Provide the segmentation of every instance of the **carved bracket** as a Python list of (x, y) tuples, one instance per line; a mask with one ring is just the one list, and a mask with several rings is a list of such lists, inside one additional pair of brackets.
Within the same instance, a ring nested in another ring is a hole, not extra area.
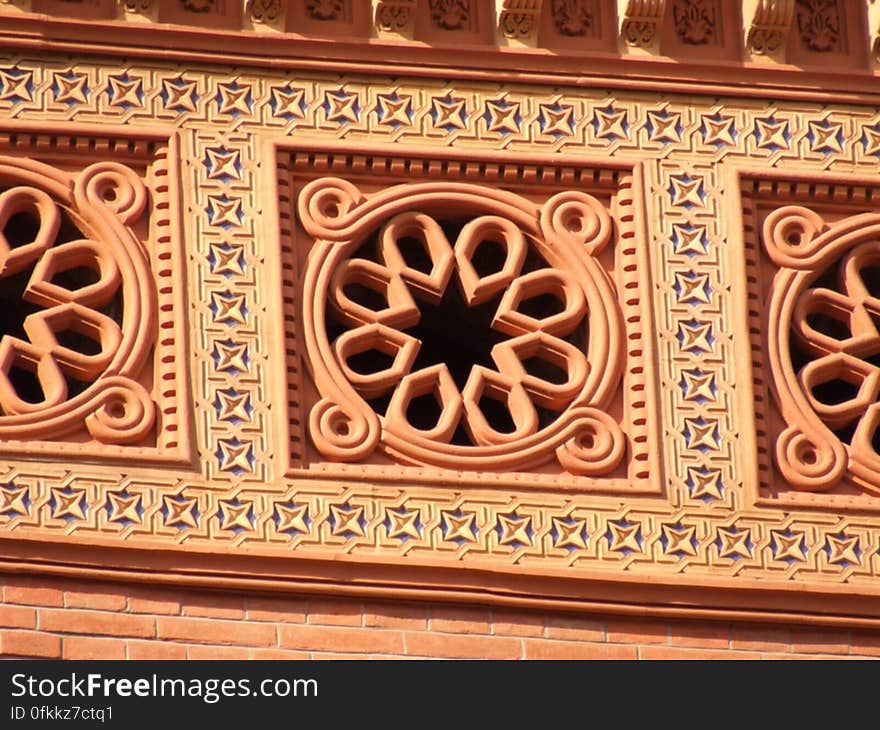
[(656, 50), (659, 43), (660, 31), (666, 7), (666, 0), (618, 0), (618, 14), (621, 38), (626, 47)]
[(743, 8), (745, 23), (745, 46), (748, 52), (756, 56), (769, 58), (780, 61), (785, 61), (787, 40), (793, 24), (795, 4), (793, 0), (747, 0)]
[(375, 22), (377, 30), (381, 33), (395, 33), (408, 38), (412, 38), (416, 9), (416, 0), (378, 0), (375, 9)]
[(533, 46), (537, 36), (537, 30), (542, 4), (541, 0), (503, 0), (503, 4), (499, 7), (498, 16), (498, 34), (505, 39), (525, 42)]

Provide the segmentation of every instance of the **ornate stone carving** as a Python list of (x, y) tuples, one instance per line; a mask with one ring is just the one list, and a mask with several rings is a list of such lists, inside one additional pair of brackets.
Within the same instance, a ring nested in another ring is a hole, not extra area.
[(498, 24), (501, 34), (507, 39), (524, 39), (535, 35), (541, 7), (541, 0), (505, 0), (499, 12)]
[[(594, 259), (611, 240), (611, 218), (594, 197), (575, 191), (557, 194), (540, 208), (516, 194), (466, 183), (428, 183), (392, 187), (366, 200), (355, 185), (337, 178), (321, 178), (304, 187), (297, 204), (302, 225), (316, 240), (305, 276), (303, 304), (309, 360), (321, 398), (309, 414), (309, 435), (323, 456), (334, 461), (360, 461), (379, 448), (402, 462), (453, 469), (524, 470), (554, 459), (572, 474), (599, 475), (614, 470), (625, 452), (625, 439), (618, 425), (604, 410), (621, 381), (622, 324), (614, 290)], [(461, 333), (474, 328), (474, 339)]]
[(589, 32), (593, 25), (592, 3), (588, 0), (552, 0), (551, 8), (554, 26), (561, 35), (575, 37), (584, 36)]
[(248, 14), (253, 22), (261, 24), (270, 24), (275, 22), (283, 13), (284, 8), (281, 0), (250, 0), (248, 6)]
[(797, 24), (801, 41), (806, 47), (813, 51), (823, 53), (840, 50), (841, 39), (839, 10), (837, 0), (797, 0)]
[(376, 14), (376, 21), (378, 29), (382, 31), (402, 33), (413, 25), (416, 6), (415, 0), (380, 0), (377, 5)]
[(471, 21), (471, 0), (429, 0), (429, 4), (432, 22), (438, 27), (445, 30), (459, 30), (467, 27)]
[(794, 0), (754, 0), (744, 7), (744, 18), (751, 19), (746, 21), (745, 34), (745, 40), (746, 48), (752, 53), (760, 56), (771, 55), (784, 52), (785, 46), (794, 18)]
[(315, 20), (328, 21), (339, 19), (342, 15), (344, 9), (343, 0), (306, 0), (306, 10), (309, 16)]
[(63, 173), (38, 162), (0, 158), (0, 294), (5, 302), (0, 352), (0, 440), (52, 439), (84, 427), (101, 444), (139, 443), (153, 429), (156, 413), (154, 401), (137, 379), (147, 362), (155, 338), (156, 300), (145, 252), (127, 226), (142, 216), (146, 203), (146, 191), (139, 177), (124, 165), (109, 162), (95, 163), (79, 174), (71, 187)]
[(659, 28), (665, 12), (665, 0), (618, 0), (618, 12), (621, 36), (627, 46), (645, 48), (655, 45), (659, 36)]
[(709, 43), (715, 34), (715, 11), (714, 4), (707, 0), (674, 0), (673, 7), (673, 17), (676, 33), (679, 39), (684, 43), (692, 45), (701, 45)]
[(121, 0), (121, 4), (125, 12), (130, 13), (144, 15), (150, 15), (152, 12), (155, 5), (154, 0)]
[(767, 349), (779, 407), (788, 426), (778, 438), (775, 451), (777, 465), (784, 478), (797, 489), (812, 491), (833, 490), (847, 474), (863, 487), (880, 493), (880, 277), (880, 215), (856, 214), (831, 224), (810, 208), (792, 205), (775, 210), (764, 221), (763, 242), (769, 257), (781, 268), (774, 280), (767, 314)]

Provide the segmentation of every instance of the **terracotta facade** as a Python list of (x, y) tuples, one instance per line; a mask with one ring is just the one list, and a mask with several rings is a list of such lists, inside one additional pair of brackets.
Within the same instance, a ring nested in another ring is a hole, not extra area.
[[(61, 607), (130, 615), (130, 590), (216, 591), (216, 605), (240, 604), (227, 619), (249, 622), (248, 601), (327, 601), (358, 613), (357, 632), (338, 640), (360, 654), (421, 655), (408, 649), (368, 652), (367, 605), (422, 615), (426, 637), (444, 604), (483, 606), (460, 611), (516, 612), (522, 636), (550, 646), (557, 617), (592, 613), (603, 629), (638, 612), (673, 638), (688, 627), (718, 620), (732, 652), (732, 630), (749, 622), (832, 629), (854, 655), (851, 633), (876, 629), (880, 588), (880, 186), (880, 122), (875, 91), (880, 5), (833, 0), (773, 2), (530, 0), (287, 0), (81, 0), (18, 0), (0, 3), (0, 295), (5, 309), (0, 342), (0, 569), (7, 572), (8, 631), (66, 634), (36, 617)], [(102, 580), (108, 606), (15, 600), (15, 581), (42, 581), (65, 594)], [(271, 647), (320, 653), (328, 650), (277, 641)], [(156, 614), (148, 639), (166, 642)]]

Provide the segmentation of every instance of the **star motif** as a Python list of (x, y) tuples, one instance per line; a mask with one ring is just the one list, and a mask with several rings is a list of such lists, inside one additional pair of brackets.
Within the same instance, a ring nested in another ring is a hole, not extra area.
[(272, 87), (270, 105), (272, 109), (273, 116), (286, 119), (301, 119), (305, 118), (305, 90), (300, 88), (284, 87)]
[(774, 556), (775, 560), (796, 561), (804, 562), (806, 558), (804, 551), (804, 543), (805, 537), (804, 533), (787, 530), (785, 531), (771, 531), (771, 537), (774, 543)]
[(784, 120), (777, 121), (771, 117), (766, 119), (756, 119), (754, 135), (757, 141), (757, 147), (774, 151), (780, 149), (787, 149), (789, 145), (787, 135), (788, 122)]
[(234, 322), (240, 324), (247, 324), (246, 294), (241, 294), (235, 295), (228, 293), (223, 294), (215, 292), (212, 295), (212, 301), (211, 308), (214, 315), (214, 320), (218, 322)]
[(253, 472), (253, 451), (251, 442), (242, 442), (234, 438), (235, 439), (223, 440), (218, 440), (218, 456), (220, 469), (224, 471), (243, 472)]
[(680, 322), (679, 327), (678, 340), (683, 351), (704, 352), (708, 352), (712, 350), (712, 342), (711, 323), (702, 323), (695, 321), (689, 322)]
[(54, 78), (53, 89), (56, 102), (71, 104), (82, 104), (87, 103), (88, 98), (87, 75), (75, 73), (71, 71), (65, 74), (55, 73)]
[(692, 227), (688, 225), (673, 224), (673, 242), (675, 253), (689, 255), (701, 255), (707, 253), (706, 238), (706, 228), (702, 225)]
[(573, 130), (573, 107), (566, 105), (557, 104), (551, 105), (545, 105), (543, 104), (539, 106), (539, 122), (541, 126), (541, 133), (556, 136), (567, 136), (572, 134)]
[(240, 245), (234, 245), (225, 242), (211, 244), (208, 258), (212, 273), (227, 275), (243, 275), (245, 266), (244, 261), (244, 248)]
[(243, 219), (243, 213), (241, 207), (241, 200), (237, 198), (229, 198), (224, 195), (222, 196), (209, 196), (207, 212), (209, 217), (209, 224), (215, 226), (227, 228), (240, 226)]
[(718, 448), (718, 423), (714, 420), (706, 420), (701, 417), (696, 419), (688, 418), (684, 418), (684, 432), (687, 448), (701, 450), (713, 450)]
[(725, 528), (719, 527), (717, 531), (718, 537), (718, 541), (719, 557), (736, 559), (740, 557), (744, 558), (748, 558), (752, 557), (750, 545), (750, 534), (749, 530), (741, 530), (734, 528)]
[(810, 122), (808, 138), (811, 143), (811, 150), (815, 152), (842, 152), (843, 125), (841, 123), (815, 122)]
[(421, 535), (418, 524), (420, 514), (419, 510), (398, 510), (386, 509), (386, 521), (387, 533), (389, 538), (402, 538), (407, 537), (415, 539), (419, 539)]
[(508, 102), (504, 100), (487, 100), (485, 117), (488, 131), (497, 132), (504, 134), (511, 133), (517, 133), (520, 131), (519, 120), (519, 104)]
[(218, 414), (218, 419), (236, 422), (245, 421), (249, 421), (251, 417), (250, 395), (247, 392), (241, 393), (231, 390), (218, 390), (214, 404)]
[(278, 532), (296, 532), (305, 534), (309, 533), (308, 518), (309, 511), (308, 504), (303, 504), (299, 505), (292, 503), (276, 505), (276, 528)]
[(108, 78), (109, 84), (108, 92), (110, 105), (125, 108), (142, 106), (142, 79), (135, 77), (128, 77), (126, 73), (121, 76), (111, 76)]
[(688, 274), (678, 273), (676, 276), (676, 283), (675, 288), (677, 292), (679, 302), (684, 303), (698, 302), (707, 304), (711, 302), (710, 297), (709, 274)]
[(564, 520), (554, 517), (552, 518), (553, 530), (555, 534), (554, 547), (559, 548), (586, 548), (586, 520), (569, 518)]
[(164, 501), (163, 510), (166, 526), (197, 527), (199, 514), (197, 509), (198, 499), (196, 498), (171, 497), (165, 496)]
[(240, 85), (236, 82), (218, 84), (218, 93), (216, 99), (219, 113), (236, 116), (244, 114), (251, 114), (252, 104), (251, 88), (246, 85)]
[(248, 501), (239, 502), (237, 499), (232, 501), (224, 500), (218, 500), (220, 523), (220, 528), (224, 530), (253, 530), (253, 503)]
[(608, 540), (610, 550), (618, 552), (637, 552), (641, 551), (641, 532), (639, 523), (630, 523), (625, 520), (617, 522), (608, 522)]
[(713, 116), (704, 115), (702, 118), (702, 125), (701, 129), (704, 143), (714, 145), (717, 147), (736, 144), (736, 133), (734, 125), (735, 121), (734, 117), (724, 116), (717, 114)]
[(335, 92), (329, 91), (325, 93), (325, 100), (324, 107), (327, 121), (334, 121), (342, 124), (350, 122), (354, 123), (358, 122), (359, 114), (358, 95), (354, 93), (348, 93), (340, 90)]
[(695, 546), (695, 539), (696, 527), (692, 526), (672, 525), (664, 524), (662, 530), (665, 546), (665, 553), (670, 555), (683, 554), (694, 556), (698, 553)]
[(670, 180), (671, 184), (669, 191), (672, 201), (672, 205), (689, 208), (703, 205), (704, 192), (703, 191), (703, 182), (702, 178), (692, 178), (686, 175), (671, 176)]
[(622, 139), (626, 138), (627, 134), (626, 124), (627, 114), (625, 110), (616, 111), (611, 105), (603, 109), (594, 109), (593, 122), (596, 137), (609, 140)]
[(518, 545), (528, 546), (532, 545), (532, 540), (530, 535), (531, 525), (531, 517), (520, 517), (515, 514), (498, 516), (498, 523), (499, 545)]
[(162, 97), (164, 105), (167, 109), (180, 112), (187, 111), (196, 112), (198, 98), (196, 94), (197, 84), (195, 81), (186, 81), (181, 78), (174, 80), (163, 80), (163, 86)]
[(830, 563), (835, 564), (841, 564), (845, 566), (849, 564), (856, 565), (860, 565), (859, 548), (859, 536), (848, 537), (842, 533), (839, 535), (828, 535), (826, 542), (826, 552)]
[(142, 522), (141, 515), (139, 510), (141, 499), (141, 495), (137, 494), (133, 495), (123, 491), (122, 492), (108, 492), (107, 508), (110, 522), (133, 523), (138, 524)]
[(444, 539), (448, 541), (462, 540), (468, 542), (476, 542), (476, 536), (475, 524), (476, 514), (472, 513), (451, 512), (443, 511), (441, 514), (444, 526), (443, 529)]
[(666, 112), (647, 112), (648, 121), (646, 125), (649, 136), (649, 140), (655, 142), (677, 142), (681, 141), (680, 131), (681, 127), (681, 115), (678, 113), (670, 114)]
[(31, 90), (32, 86), (33, 72), (29, 71), (22, 71), (16, 68), (9, 69), (0, 69), (0, 100), (17, 101), (33, 101)]
[(346, 533), (356, 536), (364, 537), (365, 533), (362, 524), (364, 510), (364, 506), (349, 507), (338, 505), (331, 505), (330, 508), (333, 521), (332, 534), (336, 536), (346, 536)]
[(52, 517), (57, 519), (60, 518), (86, 519), (86, 489), (72, 489), (68, 487), (63, 489), (55, 488), (51, 489), (51, 501), (53, 505)]
[(865, 155), (880, 155), (880, 125), (873, 127), (863, 126), (863, 131), (862, 142), (864, 146)]
[(0, 485), (0, 515), (10, 515), (16, 513), (22, 515), (28, 515), (28, 509), (29, 491), (27, 487), (18, 487), (13, 484), (8, 484), (4, 485)]
[(206, 157), (203, 162), (208, 171), (208, 179), (220, 179), (225, 181), (232, 179), (241, 179), (240, 164), (240, 153), (236, 150), (228, 150), (222, 147), (217, 148), (208, 148), (206, 151)]
[(247, 351), (248, 347), (246, 343), (236, 343), (229, 341), (215, 343), (214, 354), (215, 367), (219, 371), (223, 371), (244, 372), (248, 370), (248, 358)]
[(437, 98), (433, 98), (433, 105), (432, 114), (435, 127), (444, 129), (449, 132), (452, 129), (463, 129), (467, 128), (465, 110), (465, 100), (447, 97), (446, 99)]
[(692, 371), (684, 370), (682, 373), (682, 386), (683, 396), (685, 400), (702, 401), (710, 401), (716, 399), (714, 384), (715, 374), (710, 372), (703, 372), (697, 369)]
[(721, 474), (719, 470), (715, 470), (697, 469), (690, 466), (687, 470), (688, 477), (686, 482), (690, 490), (691, 497), (699, 499), (710, 498), (721, 499), (721, 493), (722, 485), (720, 479)]
[(379, 94), (376, 112), (379, 123), (397, 127), (411, 124), (411, 96), (406, 96)]

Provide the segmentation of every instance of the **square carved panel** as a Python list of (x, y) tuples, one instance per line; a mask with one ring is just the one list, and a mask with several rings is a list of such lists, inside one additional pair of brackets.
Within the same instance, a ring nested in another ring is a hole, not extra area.
[(656, 416), (650, 325), (642, 310), (649, 294), (641, 230), (644, 212), (635, 184), (639, 169), (564, 160), (550, 164), (528, 157), (461, 155), (423, 151), (391, 154), (378, 148), (322, 147), (279, 148), (282, 245), (289, 366), (290, 473), (396, 482), (405, 479), (461, 487), (471, 483), (587, 491), (656, 493)]

